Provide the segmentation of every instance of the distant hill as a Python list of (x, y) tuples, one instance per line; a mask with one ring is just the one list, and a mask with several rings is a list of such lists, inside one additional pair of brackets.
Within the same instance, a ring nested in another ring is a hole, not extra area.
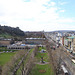
[(51, 32), (58, 32), (62, 33), (67, 32), (75, 32), (75, 30), (58, 30), (54, 31)]
[(0, 37), (7, 37), (14, 36), (12, 37), (19, 36), (24, 36), (25, 35), (23, 31), (18, 28), (20, 27), (13, 28), (15, 27), (3, 26), (0, 25)]

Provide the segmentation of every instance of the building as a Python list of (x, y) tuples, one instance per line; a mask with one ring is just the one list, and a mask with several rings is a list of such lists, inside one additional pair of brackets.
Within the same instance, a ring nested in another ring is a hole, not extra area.
[(25, 44), (36, 45), (42, 44), (43, 46), (45, 39), (46, 38), (25, 38)]
[(65, 47), (73, 52), (75, 52), (75, 36), (69, 36), (71, 37), (66, 37), (68, 38), (64, 39), (64, 45)]
[(7, 46), (13, 43), (14, 41), (11, 39), (0, 39), (0, 46)]

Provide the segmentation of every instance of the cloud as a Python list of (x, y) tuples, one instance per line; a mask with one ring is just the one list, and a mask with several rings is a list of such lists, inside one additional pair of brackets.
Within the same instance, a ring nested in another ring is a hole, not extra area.
[(61, 10), (58, 12), (65, 12), (65, 10)]
[(51, 2), (51, 6), (55, 6), (57, 4), (55, 2)]
[[(74, 20), (72, 19), (65, 18), (65, 19), (60, 17), (59, 15), (62, 11), (64, 14), (65, 10), (63, 8), (63, 11), (60, 7), (60, 10), (58, 6), (57, 8), (57, 3), (50, 0), (0, 0), (0, 23), (1, 25), (5, 24), (9, 26), (16, 27), (18, 26), (19, 27), (23, 30), (25, 31), (25, 30), (29, 31), (28, 30), (32, 31), (30, 30), (45, 30), (47, 31), (52, 30), (56, 29), (54, 30), (58, 29), (59, 24), (61, 23), (74, 22)], [(62, 5), (66, 3), (65, 2), (61, 3), (63, 4), (59, 3)]]
[(60, 5), (64, 5), (68, 3), (69, 2), (59, 2)]
[(67, 18), (62, 18), (57, 21), (59, 23), (71, 23), (75, 22), (75, 19)]

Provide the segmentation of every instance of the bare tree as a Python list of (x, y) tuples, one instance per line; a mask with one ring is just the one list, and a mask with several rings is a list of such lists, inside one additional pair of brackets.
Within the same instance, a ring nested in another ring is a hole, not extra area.
[(14, 67), (16, 67), (19, 61), (24, 55), (26, 53), (23, 49), (22, 51), (18, 51), (9, 62), (2, 67), (2, 75), (11, 75), (12, 70), (13, 72)]

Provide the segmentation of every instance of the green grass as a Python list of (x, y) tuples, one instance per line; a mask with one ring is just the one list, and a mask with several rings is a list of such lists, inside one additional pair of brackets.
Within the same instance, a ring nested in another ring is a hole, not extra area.
[[(52, 65), (50, 64), (46, 64), (42, 65), (40, 64), (36, 64), (32, 69), (31, 73), (29, 74), (32, 75), (54, 75), (53, 68), (52, 70)], [(46, 62), (50, 62), (49, 59), (48, 52), (44, 53), (42, 53), (38, 52), (36, 56), (35, 55), (35, 59), (38, 60), (35, 62), (40, 62), (41, 61), (41, 57), (43, 57), (44, 60), (42, 60)], [(40, 70), (44, 70), (46, 72), (43, 73), (39, 72)], [(41, 51), (41, 49), (45, 49), (46, 50), (45, 48), (40, 47), (38, 51)]]
[(35, 49), (31, 49), (24, 62), (26, 64), (31, 54), (34, 50)]
[(47, 50), (46, 49), (45, 47), (39, 47), (39, 51), (41, 51), (41, 49)]
[[(40, 65), (36, 64), (34, 68), (32, 70), (30, 75), (54, 75), (53, 71), (51, 70), (53, 69), (51, 69), (49, 64), (44, 65)], [(44, 73), (40, 73), (39, 71), (41, 70), (45, 70), (47, 72)]]
[[(48, 52), (44, 53), (42, 53), (38, 52), (36, 56), (35, 57), (39, 63), (40, 59), (41, 61), (41, 57), (43, 57), (44, 61), (47, 62), (48, 62), (49, 57), (48, 56)], [(41, 51), (42, 49), (46, 50), (45, 47), (41, 48), (43, 47), (39, 47), (39, 51)]]
[[(53, 68), (52, 70), (51, 64), (47, 64), (43, 65), (35, 64), (37, 65), (33, 66), (32, 71), (31, 69), (30, 75), (54, 75)], [(40, 62), (42, 55), (44, 59), (44, 61), (49, 62), (49, 60), (48, 53), (42, 53), (38, 52), (36, 56), (35, 55), (35, 59), (39, 60), (37, 61)], [(34, 49), (32, 49), (29, 53), (24, 62), (26, 64), (27, 63), (31, 53), (32, 53)], [(21, 75), (21, 70), (19, 68), (16, 74), (17, 75)], [(38, 72), (41, 70), (45, 70), (45, 73)], [(39, 50), (39, 52), (42, 48), (40, 46)], [(44, 49), (46, 50), (47, 49), (43, 48)], [(20, 68), (21, 68), (21, 67), (20, 66)]]
[(38, 62), (39, 61), (41, 60), (41, 57), (43, 57), (44, 61), (48, 62), (48, 55), (47, 54), (49, 53), (43, 53), (37, 52), (39, 53), (35, 56)]
[(8, 62), (9, 60), (10, 62), (10, 60), (15, 53), (11, 52), (13, 53), (1, 53), (0, 56), (0, 65), (2, 65), (2, 66)]

